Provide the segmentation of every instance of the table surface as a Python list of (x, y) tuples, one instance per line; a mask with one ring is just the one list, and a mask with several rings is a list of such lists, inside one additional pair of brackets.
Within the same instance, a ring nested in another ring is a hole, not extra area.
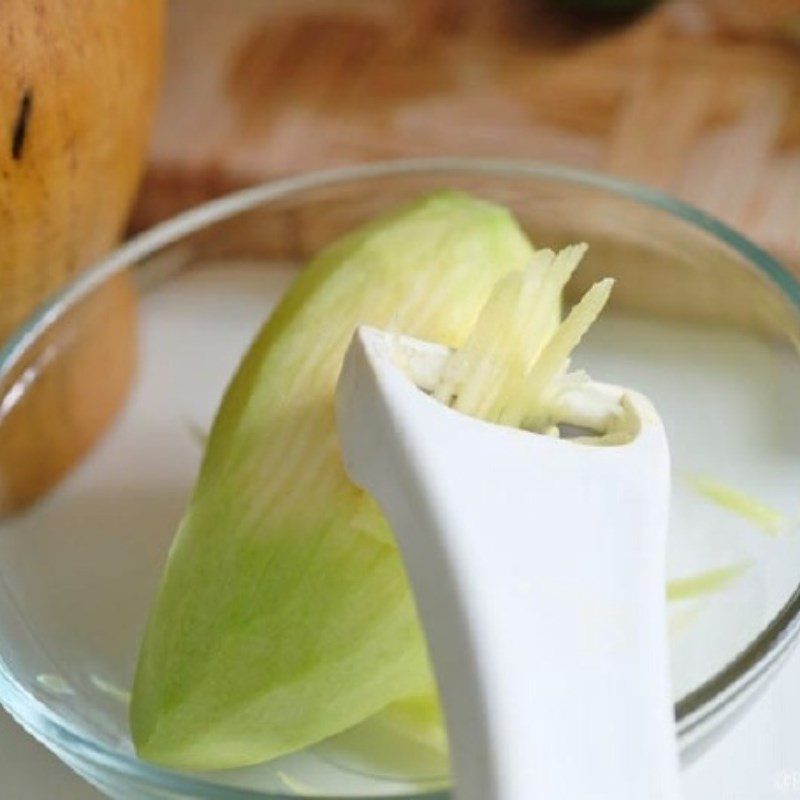
[[(790, 661), (755, 707), (727, 736), (685, 773), (686, 800), (783, 800), (800, 796), (800, 737), (795, 730), (800, 723), (800, 653), (795, 652)], [(0, 771), (3, 800), (98, 800), (100, 795), (84, 783), (14, 724), (4, 713), (0, 711)]]
[(663, 0), (646, 13), (612, 24), (558, 12), (555, 0), (380, 0), (229, 0), (170, 0), (165, 83), (148, 168), (133, 225), (144, 227), (183, 208), (243, 185), (320, 168), (409, 156), (498, 156), (558, 162), (615, 174), (667, 190), (720, 217), (800, 269), (800, 14), (799, 0)]

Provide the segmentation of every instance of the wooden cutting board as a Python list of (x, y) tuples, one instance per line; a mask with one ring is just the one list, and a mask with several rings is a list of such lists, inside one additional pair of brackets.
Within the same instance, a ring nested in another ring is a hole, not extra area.
[(782, 257), (800, 266), (800, 0), (670, 0), (635, 18), (612, 24), (573, 18), (533, 0), (229, 0), (171, 0), (165, 89), (148, 172), (134, 223), (138, 228), (229, 189), (268, 178), (335, 165), (407, 156), (478, 155), (551, 160), (630, 177), (673, 192), (739, 227)]

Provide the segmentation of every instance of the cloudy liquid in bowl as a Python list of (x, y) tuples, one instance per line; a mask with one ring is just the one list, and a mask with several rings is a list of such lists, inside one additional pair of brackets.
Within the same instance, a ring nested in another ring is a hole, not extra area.
[[(172, 537), (194, 481), (202, 453), (201, 434), (208, 430), (225, 386), (249, 342), (297, 271), (292, 267), (239, 262), (200, 266), (163, 284), (142, 299), (141, 358), (137, 385), (124, 417), (98, 450), (59, 490), (28, 513), (3, 525), (0, 550), (5, 599), (23, 610), (25, 647), (16, 646), (8, 665), (28, 690), (82, 731), (121, 752), (131, 752), (127, 727), (127, 701), (140, 637)], [(579, 349), (575, 366), (585, 368), (597, 379), (633, 387), (651, 397), (666, 424), (674, 469), (668, 568), (674, 578), (733, 564), (751, 564), (750, 568), (725, 592), (671, 606), (672, 668), (675, 697), (682, 696), (729, 661), (785, 602), (800, 570), (800, 550), (791, 533), (800, 510), (796, 492), (800, 479), (800, 430), (793, 420), (793, 407), (800, 396), (800, 362), (795, 355), (749, 333), (728, 328), (615, 316), (612, 310), (601, 318)], [(220, 784), (300, 794), (388, 795), (435, 788), (446, 783), (446, 764), (441, 757), (370, 723), (308, 751), (261, 766), (213, 775)], [(771, 539), (750, 522), (697, 494), (682, 474), (696, 473), (747, 493), (783, 514), (788, 534)]]

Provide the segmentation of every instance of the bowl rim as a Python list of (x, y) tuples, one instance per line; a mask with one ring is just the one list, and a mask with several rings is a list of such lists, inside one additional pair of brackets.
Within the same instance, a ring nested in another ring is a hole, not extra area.
[[(453, 173), (515, 178), (535, 178), (603, 191), (661, 211), (700, 230), (733, 250), (770, 281), (800, 314), (800, 282), (764, 249), (710, 214), (654, 188), (606, 174), (544, 162), (512, 159), (459, 157), (401, 159), (316, 171), (261, 183), (225, 195), (182, 212), (136, 235), (36, 308), (0, 348), (0, 384), (10, 376), (29, 347), (67, 311), (105, 281), (160, 250), (201, 229), (267, 203), (306, 190), (363, 181), (420, 174)], [(114, 751), (81, 733), (21, 687), (0, 655), (0, 702), (26, 731), (58, 752), (63, 749), (73, 756), (155, 788), (222, 800), (292, 800), (288, 795), (225, 786), (143, 762), (133, 756)], [(800, 633), (800, 576), (796, 588), (770, 622), (730, 662), (675, 703), (676, 725), (680, 739), (690, 738), (721, 713), (743, 705), (783, 660)], [(444, 800), (450, 793), (425, 791), (394, 800)]]

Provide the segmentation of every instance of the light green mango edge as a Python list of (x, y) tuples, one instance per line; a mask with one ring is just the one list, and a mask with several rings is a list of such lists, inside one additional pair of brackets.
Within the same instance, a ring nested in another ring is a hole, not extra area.
[(250, 348), (227, 391), (212, 429), (195, 490), (176, 536), (140, 652), (131, 705), (132, 735), (140, 757), (171, 767), (202, 770), (245, 766), (304, 748), (383, 711), (389, 723), (436, 747), (444, 744), (425, 644), (400, 558), (386, 523), (370, 498), (348, 481), (341, 463), (333, 413), (333, 394), (343, 356), (357, 323), (366, 323), (457, 347), (463, 342), (496, 281), (509, 271), (525, 267), (533, 256), (532, 246), (508, 210), (456, 191), (433, 194), (371, 223), (328, 246), (301, 273)]

